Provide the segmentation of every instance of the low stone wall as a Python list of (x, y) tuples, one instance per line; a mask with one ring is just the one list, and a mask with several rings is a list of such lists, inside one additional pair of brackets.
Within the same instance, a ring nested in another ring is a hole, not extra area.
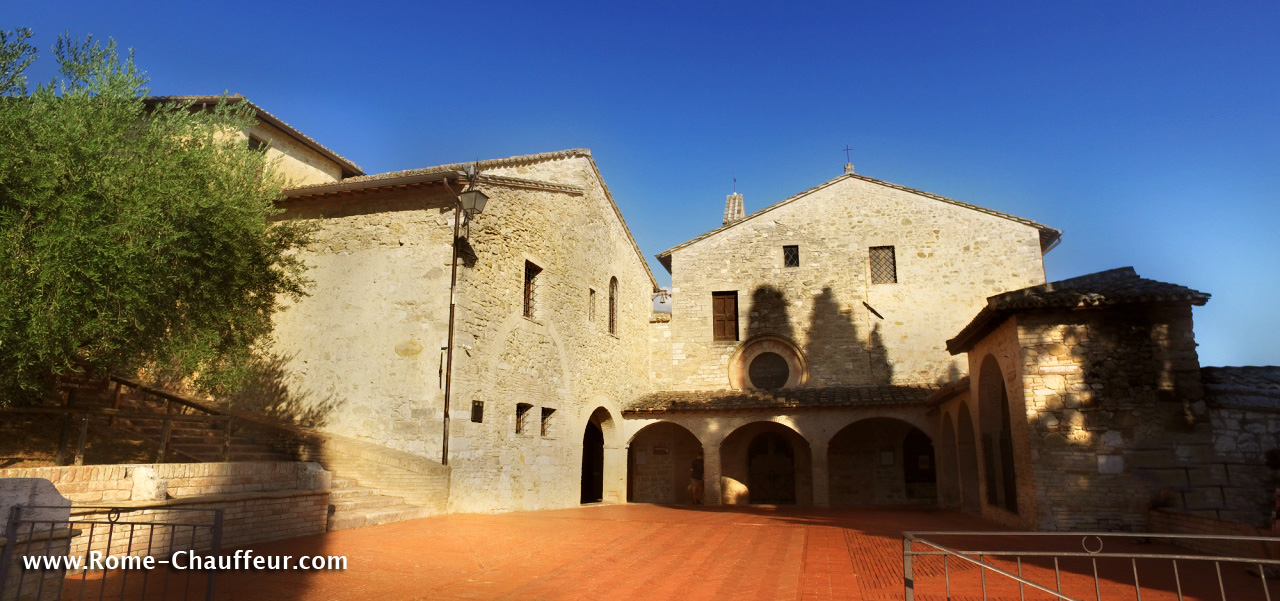
[[(73, 520), (85, 519), (85, 508), (99, 506), (139, 510), (126, 513), (130, 521), (167, 521), (157, 517), (170, 508), (199, 508), (222, 509), (224, 522), (222, 544), (224, 548), (322, 533), (326, 531), (328, 515), (329, 474), (314, 463), (290, 462), (246, 462), (242, 463), (212, 463), (16, 468), (0, 470), (0, 478), (36, 478), (51, 481), (59, 492), (73, 502)], [(90, 545), (97, 547), (98, 542), (74, 541), (71, 547)]]
[[(1151, 533), (1228, 536), (1259, 536), (1266, 535), (1247, 525), (1190, 514), (1173, 509), (1162, 508), (1153, 510), (1148, 513), (1147, 530)], [(1266, 549), (1261, 541), (1241, 541), (1231, 540), (1177, 539), (1174, 544), (1199, 552), (1213, 555), (1264, 558), (1268, 556)]]

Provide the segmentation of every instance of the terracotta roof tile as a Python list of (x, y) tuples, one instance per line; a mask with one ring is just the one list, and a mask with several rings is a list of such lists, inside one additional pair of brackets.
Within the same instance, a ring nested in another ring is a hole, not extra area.
[(651, 393), (637, 400), (624, 410), (625, 414), (746, 410), (768, 409), (773, 410), (924, 404), (931, 394), (938, 390), (938, 386), (905, 386), (883, 385), (879, 386), (803, 388), (767, 391), (761, 390), (669, 391)]
[(954, 338), (946, 343), (951, 354), (965, 352), (984, 334), (1001, 323), (1007, 315), (1016, 312), (1043, 309), (1059, 309), (1141, 303), (1189, 303), (1193, 305), (1203, 305), (1211, 298), (1209, 294), (1178, 285), (1139, 277), (1133, 267), (1123, 267), (1012, 291), (988, 297), (986, 305), (972, 321)]

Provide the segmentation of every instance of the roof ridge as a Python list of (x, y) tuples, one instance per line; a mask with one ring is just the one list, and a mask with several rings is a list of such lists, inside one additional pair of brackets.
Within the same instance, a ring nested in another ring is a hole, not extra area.
[(740, 219), (707, 232), (683, 243), (670, 248), (655, 255), (665, 265), (664, 257), (668, 257), (676, 251), (778, 208), (784, 206), (845, 179), (855, 179), (922, 196), (1020, 223), (1041, 230), (1041, 245), (1043, 250), (1061, 235), (1061, 231), (1035, 221), (936, 194), (854, 173), (846, 173), (760, 209)]
[(270, 124), (282, 130), (336, 162), (347, 171), (353, 172), (357, 175), (363, 175), (363, 169), (349, 159), (339, 154), (293, 126), (251, 101), (244, 94), (227, 94), (213, 95), (182, 95), (148, 96), (145, 100), (155, 102), (175, 101), (196, 103), (201, 102), (216, 102), (224, 97), (233, 102), (245, 102), (251, 107)]
[[(591, 157), (590, 149), (576, 148), (556, 151), (466, 162), (459, 162), (433, 166), (360, 175), (343, 179), (342, 182), (358, 182), (409, 176), (447, 171), (465, 171), (474, 164), (481, 170), (488, 168), (503, 167), (528, 164), (575, 157)], [(306, 187), (294, 188), (301, 189)]]

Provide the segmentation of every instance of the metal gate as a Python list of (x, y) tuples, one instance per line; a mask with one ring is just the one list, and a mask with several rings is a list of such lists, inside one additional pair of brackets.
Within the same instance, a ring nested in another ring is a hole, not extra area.
[(15, 506), (10, 509), (0, 553), (0, 601), (37, 601), (62, 599), (133, 600), (204, 599), (212, 601), (216, 590), (216, 569), (196, 569), (220, 553), (223, 516), (222, 509), (159, 507), (118, 508), (108, 507), (72, 507), (67, 518), (67, 507)]

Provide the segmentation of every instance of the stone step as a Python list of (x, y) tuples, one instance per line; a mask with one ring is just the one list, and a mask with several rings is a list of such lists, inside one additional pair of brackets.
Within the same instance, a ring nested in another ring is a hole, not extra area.
[(329, 498), (331, 502), (346, 501), (370, 496), (379, 495), (379, 491), (373, 488), (354, 486), (340, 488), (335, 485), (331, 489)]
[(430, 508), (406, 506), (397, 508), (366, 512), (352, 512), (336, 513), (329, 518), (328, 530), (332, 531), (363, 527), (428, 517), (439, 514), (436, 510)]
[(335, 471), (331, 478), (331, 486), (335, 489), (353, 487), (358, 487), (360, 486), (359, 482), (352, 478), (340, 476)]
[(402, 498), (382, 495), (368, 495), (345, 500), (335, 501), (330, 497), (330, 503), (335, 515), (345, 515), (351, 513), (363, 513), (403, 507), (407, 507)]

